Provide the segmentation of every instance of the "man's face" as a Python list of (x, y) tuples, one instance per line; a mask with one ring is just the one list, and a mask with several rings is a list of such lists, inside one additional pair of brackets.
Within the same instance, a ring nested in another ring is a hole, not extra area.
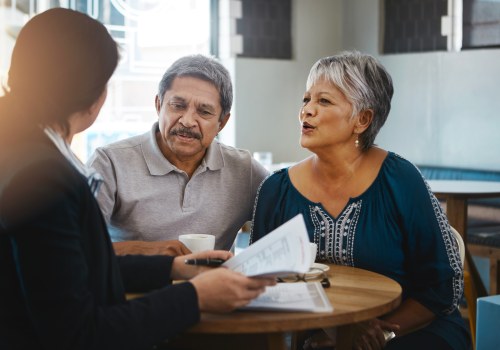
[(157, 95), (156, 100), (156, 107), (159, 118), (159, 128), (160, 134), (157, 138), (160, 149), (167, 159), (175, 164), (176, 160), (185, 161), (201, 161), (205, 154), (207, 149), (217, 134), (225, 125), (229, 117), (229, 114), (220, 118), (222, 110), (219, 93), (216, 87), (207, 81), (192, 77), (176, 77), (170, 89), (166, 91), (161, 105)]

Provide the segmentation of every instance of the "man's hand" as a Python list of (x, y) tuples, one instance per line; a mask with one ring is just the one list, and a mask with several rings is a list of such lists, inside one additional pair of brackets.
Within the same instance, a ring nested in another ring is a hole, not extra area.
[(165, 241), (132, 241), (114, 242), (113, 245), (116, 255), (161, 255), (178, 256), (192, 253), (184, 244), (177, 240), (167, 240)]

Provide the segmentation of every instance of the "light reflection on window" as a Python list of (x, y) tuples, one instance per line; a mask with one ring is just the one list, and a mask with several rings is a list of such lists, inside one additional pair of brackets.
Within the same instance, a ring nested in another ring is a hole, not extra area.
[[(96, 148), (121, 139), (147, 132), (157, 117), (154, 102), (158, 84), (164, 71), (177, 59), (185, 55), (197, 53), (210, 54), (210, 0), (188, 0), (128, 1), (108, 0), (108, 6), (101, 6), (103, 14), (99, 17), (119, 43), (121, 48), (121, 58), (118, 69), (108, 84), (108, 97), (97, 120), (92, 127), (74, 138), (72, 148), (83, 161), (87, 160)], [(118, 12), (113, 15), (113, 5)]]
[(120, 46), (121, 59), (118, 68), (108, 85), (108, 97), (97, 120), (91, 128), (73, 138), (72, 148), (84, 162), (93, 153), (96, 147), (148, 131), (157, 118), (154, 103), (158, 83), (165, 70), (177, 59), (183, 56), (196, 53), (210, 54), (210, 0), (73, 0), (22, 2), (25, 6), (16, 6), (16, 0), (12, 0), (12, 6), (0, 1), (0, 82), (5, 84), (12, 50), (17, 34), (30, 17), (53, 6), (68, 7), (88, 14), (104, 23)]

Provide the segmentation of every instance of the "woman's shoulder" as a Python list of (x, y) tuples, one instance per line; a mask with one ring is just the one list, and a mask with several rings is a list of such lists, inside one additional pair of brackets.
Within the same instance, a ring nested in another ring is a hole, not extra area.
[(416, 165), (402, 156), (396, 153), (389, 151), (383, 168), (389, 175), (394, 176), (399, 178), (404, 177), (414, 180), (418, 179), (422, 179), (422, 175)]
[(39, 186), (47, 186), (52, 183), (55, 186), (61, 186), (65, 183), (69, 183), (73, 182), (76, 174), (74, 168), (68, 163), (64, 157), (50, 141), (42, 136), (23, 142), (14, 150), (9, 151), (9, 153), (2, 158), (2, 168), (7, 170), (1, 172), (1, 181), (4, 188), (14, 183), (23, 184), (23, 188), (33, 188)]
[(415, 164), (398, 154), (393, 152), (389, 152), (382, 168), (382, 176), (385, 180), (384, 183), (388, 184), (395, 192), (409, 195), (412, 193), (419, 193), (426, 194), (429, 192), (424, 178)]
[(287, 182), (288, 182), (288, 168), (284, 168), (282, 169), (276, 170), (267, 176), (262, 185), (269, 186), (273, 187), (282, 185)]

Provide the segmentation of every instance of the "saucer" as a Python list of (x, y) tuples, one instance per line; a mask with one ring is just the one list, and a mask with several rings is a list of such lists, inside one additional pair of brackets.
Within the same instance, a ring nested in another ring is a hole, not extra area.
[(331, 268), (327, 265), (318, 263), (314, 263), (311, 267), (309, 271), (304, 275), (307, 277), (314, 277), (322, 274), (322, 272), (325, 272), (329, 270)]

